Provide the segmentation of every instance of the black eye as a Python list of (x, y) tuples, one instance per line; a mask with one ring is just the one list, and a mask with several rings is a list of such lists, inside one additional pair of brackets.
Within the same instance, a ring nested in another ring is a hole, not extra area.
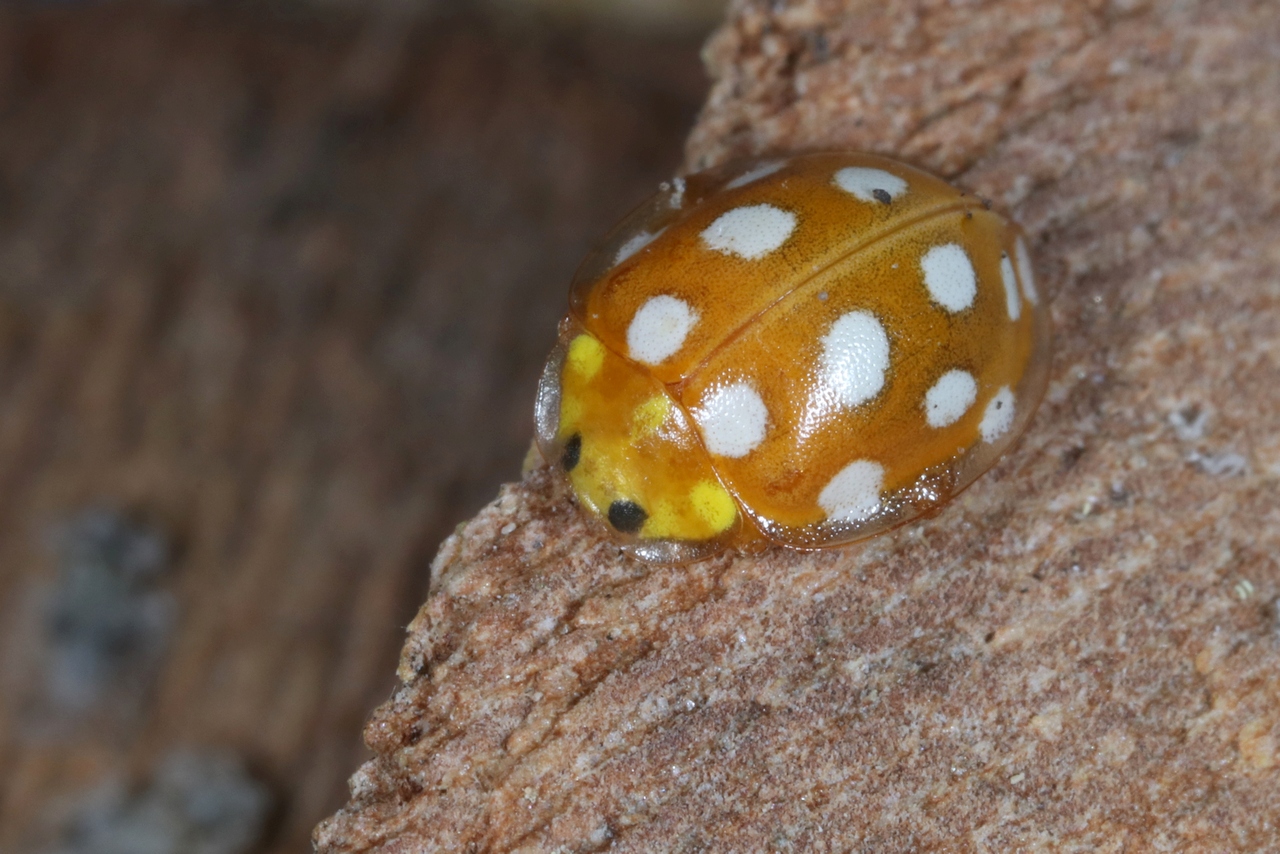
[(608, 520), (613, 527), (622, 533), (637, 533), (647, 519), (647, 513), (637, 504), (631, 501), (623, 500), (617, 500), (611, 503), (608, 513)]
[(872, 194), (875, 199), (884, 204), (891, 204), (892, 198), (889, 192), (880, 188), (872, 189)]
[(572, 471), (578, 464), (580, 460), (581, 452), (582, 439), (580, 434), (576, 433), (566, 442), (561, 460), (562, 465), (566, 471)]

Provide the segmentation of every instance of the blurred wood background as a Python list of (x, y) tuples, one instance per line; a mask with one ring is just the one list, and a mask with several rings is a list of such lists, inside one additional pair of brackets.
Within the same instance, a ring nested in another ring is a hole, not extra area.
[[(528, 441), (534, 383), (563, 307), (568, 278), (590, 241), (673, 171), (706, 86), (698, 59), (699, 33), (506, 25), (473, 15), (361, 18), (337, 12), (101, 5), (0, 10), (0, 690), (0, 850), (21, 850), (51, 803), (113, 773), (140, 777), (174, 747), (229, 747), (278, 798), (266, 851), (306, 851), (312, 825), (345, 801), (345, 780), (362, 759), (360, 724), (389, 691), (403, 628), (425, 594), (428, 563), (442, 537), (516, 475)], [(60, 728), (41, 727), (31, 661), (42, 631), (31, 591), (57, 582), (46, 531), (86, 507), (111, 507), (168, 538), (172, 557), (161, 585), (176, 602), (177, 623), (132, 719), (70, 716)]]

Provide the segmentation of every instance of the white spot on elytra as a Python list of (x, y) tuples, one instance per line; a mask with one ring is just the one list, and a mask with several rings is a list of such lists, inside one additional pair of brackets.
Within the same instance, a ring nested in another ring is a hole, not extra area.
[(653, 365), (659, 364), (681, 348), (688, 334), (697, 321), (699, 316), (684, 301), (668, 295), (660, 295), (651, 298), (642, 305), (633, 318), (627, 332), (627, 343), (631, 357), (639, 361)]
[(987, 442), (993, 442), (1008, 431), (1012, 424), (1015, 413), (1015, 402), (1014, 395), (1008, 387), (1001, 387), (987, 405), (979, 429), (983, 438)]
[(889, 363), (889, 340), (883, 326), (872, 313), (860, 310), (847, 313), (835, 321), (830, 330), (822, 339), (823, 349), (820, 359), (823, 382), (834, 391), (840, 404), (846, 407), (855, 407), (875, 397), (883, 387)]
[(1022, 237), (1018, 237), (1015, 244), (1015, 255), (1019, 279), (1020, 279), (1024, 295), (1029, 302), (1034, 305), (1038, 303), (1038, 294), (1028, 252)]
[(710, 248), (728, 254), (734, 254), (748, 260), (758, 259), (779, 248), (792, 235), (797, 223), (796, 215), (768, 204), (760, 204), (736, 208), (721, 215), (702, 232), (702, 238)]
[(932, 299), (947, 310), (954, 312), (965, 310), (972, 305), (977, 292), (975, 271), (967, 254), (961, 246), (955, 243), (932, 247), (923, 257), (921, 263), (926, 286)]
[(840, 170), (835, 174), (834, 183), (839, 187), (864, 202), (880, 201), (876, 198), (875, 190), (882, 190), (893, 200), (906, 191), (909, 184), (903, 179), (883, 170), (863, 167), (848, 167)]
[(743, 457), (758, 446), (766, 436), (768, 421), (768, 412), (758, 392), (748, 382), (739, 382), (718, 389), (706, 398), (694, 413), (695, 420), (701, 428), (707, 448), (712, 454), (735, 458)]
[(759, 165), (752, 169), (742, 174), (725, 184), (724, 189), (731, 190), (747, 185), (775, 173), (784, 167), (785, 161), (770, 161)]
[(878, 463), (867, 460), (859, 460), (851, 463), (838, 472), (823, 489), (818, 498), (819, 506), (827, 513), (830, 520), (837, 522), (855, 522), (867, 520), (880, 509), (880, 494), (883, 486), (884, 468)]
[(662, 229), (653, 233), (642, 231), (630, 238), (620, 246), (616, 254), (614, 262), (615, 266), (622, 263), (653, 242), (666, 229)]
[(939, 428), (948, 426), (959, 420), (975, 402), (977, 394), (977, 385), (972, 375), (965, 371), (956, 369), (948, 371), (929, 389), (925, 396), (924, 405), (927, 421), (930, 427)]
[(1017, 287), (1013, 266), (1007, 254), (1002, 253), (1000, 268), (1000, 274), (1005, 292), (1007, 309), (1010, 319), (1014, 321), (1019, 320), (1021, 303)]

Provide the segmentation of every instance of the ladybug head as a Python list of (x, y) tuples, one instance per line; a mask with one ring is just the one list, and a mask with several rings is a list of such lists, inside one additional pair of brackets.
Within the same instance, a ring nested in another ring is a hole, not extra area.
[(615, 354), (591, 334), (570, 329), (547, 366), (539, 396), (540, 413), (539, 444), (543, 454), (565, 472), (581, 506), (603, 521), (622, 544), (650, 555), (671, 553), (681, 559), (701, 550), (695, 545), (717, 542), (740, 524), (736, 503), (713, 472), (710, 460), (686, 413), (664, 386), (641, 367)]

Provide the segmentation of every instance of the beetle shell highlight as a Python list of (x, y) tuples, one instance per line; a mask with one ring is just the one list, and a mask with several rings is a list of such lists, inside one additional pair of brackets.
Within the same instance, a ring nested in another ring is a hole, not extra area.
[(817, 153), (751, 163), (680, 178), (625, 219), (582, 265), (571, 287), (570, 307), (539, 387), (536, 420), (539, 451), (565, 471), (581, 505), (601, 519), (631, 554), (652, 562), (687, 562), (729, 547), (751, 550), (772, 543), (794, 548), (823, 548), (862, 539), (937, 509), (990, 467), (1021, 433), (1044, 390), (1050, 353), (1047, 309), (1036, 289), (1024, 238), (1017, 226), (935, 177), (885, 157), (848, 153)]

